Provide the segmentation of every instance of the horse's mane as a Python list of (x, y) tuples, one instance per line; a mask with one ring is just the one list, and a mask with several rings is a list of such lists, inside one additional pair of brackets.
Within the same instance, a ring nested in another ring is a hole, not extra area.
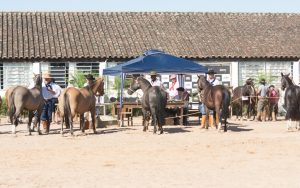
[(141, 76), (140, 75), (137, 79), (141, 81), (140, 84), (142, 85), (141, 88), (145, 87), (144, 88), (152, 87), (150, 82), (148, 80)]

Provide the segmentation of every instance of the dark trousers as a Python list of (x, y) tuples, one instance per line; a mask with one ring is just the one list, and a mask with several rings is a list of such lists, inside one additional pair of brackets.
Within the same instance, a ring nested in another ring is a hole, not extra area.
[(52, 120), (52, 111), (53, 109), (52, 104), (53, 104), (51, 99), (49, 100), (47, 100), (44, 105), (43, 108), (41, 115), (41, 120), (46, 121), (46, 120), (50, 123)]

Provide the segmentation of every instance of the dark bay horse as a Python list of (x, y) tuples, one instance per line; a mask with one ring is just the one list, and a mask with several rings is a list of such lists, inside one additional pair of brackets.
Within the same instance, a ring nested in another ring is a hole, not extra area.
[(202, 99), (201, 101), (205, 104), (206, 108), (206, 112), (207, 116), (209, 114), (209, 110), (213, 110), (216, 111), (216, 115), (219, 120), (218, 128), (220, 131), (222, 124), (222, 117), (224, 120), (224, 132), (228, 131), (227, 130), (227, 118), (229, 114), (229, 107), (231, 99), (230, 93), (228, 89), (225, 87), (221, 85), (211, 86), (209, 82), (206, 80), (205, 76), (201, 75), (202, 76), (198, 76), (198, 82), (197, 80), (198, 88), (199, 92)]
[(87, 86), (79, 89), (72, 87), (66, 88), (60, 96), (59, 99), (59, 106), (58, 104), (59, 114), (61, 118), (62, 116), (61, 130), (61, 134), (63, 134), (63, 128), (64, 120), (67, 125), (67, 127), (70, 127), (70, 132), (72, 136), (73, 134), (73, 118), (74, 118), (76, 114), (80, 114), (80, 126), (83, 133), (85, 129), (84, 122), (84, 113), (86, 112), (90, 112), (92, 119), (92, 124), (94, 133), (96, 134), (95, 120), (96, 102), (95, 95), (103, 96), (104, 94), (104, 82), (103, 78), (98, 78), (91, 87)]
[(253, 121), (255, 118), (255, 107), (257, 102), (256, 93), (254, 86), (253, 80), (251, 79), (247, 79), (245, 85), (236, 87), (233, 91), (232, 102), (233, 109), (234, 107), (236, 111), (235, 111), (237, 119), (240, 117), (242, 118), (243, 112), (243, 107), (246, 106), (247, 108), (247, 118), (250, 118), (252, 114), (253, 116)]
[(167, 93), (164, 91), (158, 86), (151, 86), (150, 82), (144, 78), (140, 76), (141, 77), (134, 77), (130, 86), (127, 91), (128, 94), (131, 95), (137, 90), (140, 89), (143, 91), (142, 103), (143, 121), (143, 127), (144, 127), (143, 131), (147, 130), (146, 122), (149, 118), (149, 112), (151, 113), (152, 119), (151, 123), (154, 127), (153, 133), (157, 133), (157, 126), (158, 124), (158, 129), (162, 135), (163, 131), (162, 125), (163, 126), (164, 124), (165, 109), (167, 102)]
[(34, 79), (35, 81), (35, 86), (31, 89), (21, 86), (14, 87), (9, 97), (9, 114), (12, 125), (12, 133), (15, 134), (16, 132), (16, 127), (18, 124), (18, 119), (20, 115), (24, 109), (28, 110), (28, 130), (30, 136), (31, 134), (31, 130), (30, 126), (34, 115), (34, 111), (36, 111), (37, 115), (38, 130), (38, 134), (42, 134), (40, 132), (40, 117), (44, 103), (45, 102), (42, 95), (42, 78), (40, 75), (36, 75)]
[(285, 89), (284, 103), (284, 107), (286, 111), (286, 119), (289, 120), (287, 124), (287, 129), (289, 130), (291, 127), (292, 121), (299, 121), (300, 119), (300, 87), (295, 85), (291, 79), (289, 78), (289, 74), (285, 75), (282, 72), (281, 74), (282, 78), (281, 79), (281, 87), (284, 92)]

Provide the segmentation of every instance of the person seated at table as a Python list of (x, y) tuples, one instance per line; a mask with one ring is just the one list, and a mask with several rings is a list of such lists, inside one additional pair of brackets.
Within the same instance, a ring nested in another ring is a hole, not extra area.
[[(176, 89), (178, 93), (175, 97), (174, 99), (177, 100), (182, 101), (184, 102), (183, 111), (183, 115), (186, 115), (188, 111), (189, 100), (190, 94), (182, 87), (180, 87)], [(183, 119), (183, 124), (186, 125), (187, 125), (187, 116), (184, 116)], [(177, 109), (177, 113), (179, 116), (180, 112), (180, 110), (178, 107)]]

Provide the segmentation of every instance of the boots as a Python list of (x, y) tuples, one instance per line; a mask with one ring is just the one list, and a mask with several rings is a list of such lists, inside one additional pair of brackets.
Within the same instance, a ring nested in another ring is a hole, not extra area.
[(261, 112), (257, 112), (256, 121), (261, 121)]
[(201, 129), (205, 128), (206, 122), (206, 115), (202, 115), (201, 122), (201, 128), (200, 126)]
[(277, 121), (275, 112), (272, 112), (272, 121)]
[(209, 126), (213, 128), (215, 127), (214, 123), (214, 119), (213, 115), (209, 115)]
[(217, 126), (219, 126), (219, 117), (220, 116), (216, 115), (215, 124)]
[(47, 126), (47, 121), (45, 120), (41, 120), (41, 125), (42, 123), (43, 130), (46, 130)]
[(264, 123), (266, 120), (266, 111), (263, 111), (261, 114), (261, 119)]

